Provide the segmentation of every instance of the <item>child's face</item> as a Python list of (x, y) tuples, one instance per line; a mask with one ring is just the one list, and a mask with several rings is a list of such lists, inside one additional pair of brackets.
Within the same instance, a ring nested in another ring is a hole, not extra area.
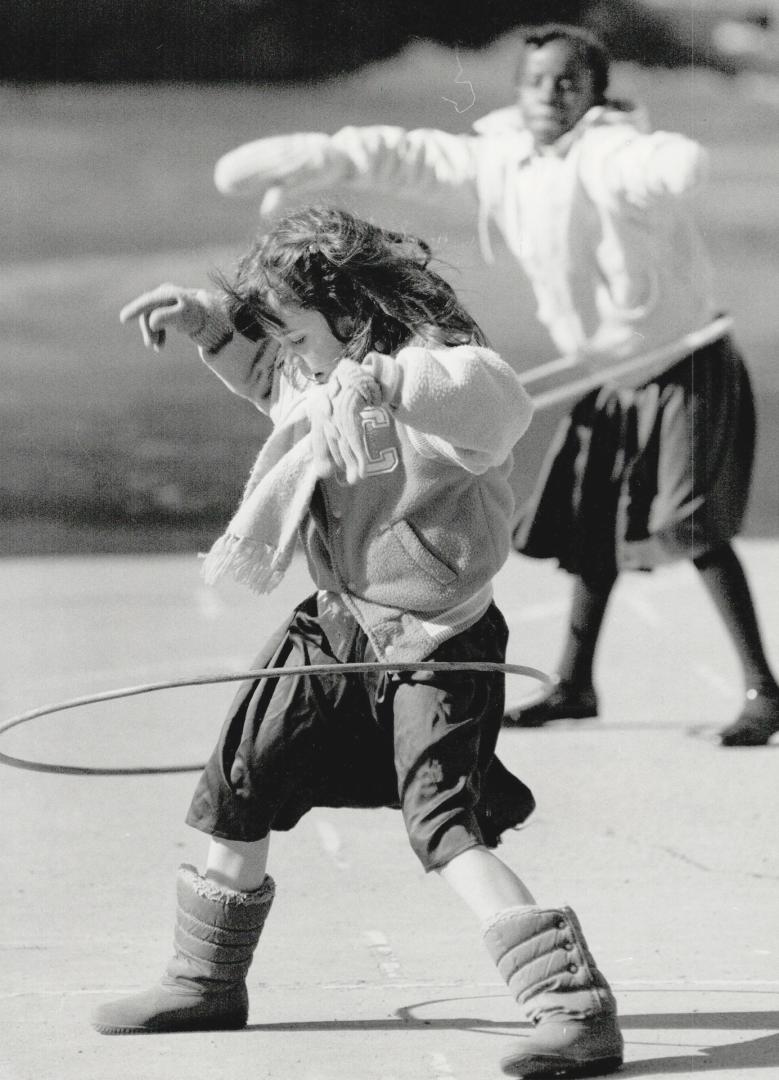
[(308, 379), (318, 382), (325, 382), (330, 374), (344, 354), (345, 347), (343, 342), (334, 336), (324, 316), (318, 311), (291, 305), (279, 305), (278, 312), (286, 327), (278, 336), (280, 344), (279, 357), (296, 365)]
[(569, 131), (596, 102), (592, 73), (583, 61), (576, 47), (572, 43), (557, 39), (528, 50), (517, 88), (518, 100), (525, 123), (538, 144), (549, 145)]

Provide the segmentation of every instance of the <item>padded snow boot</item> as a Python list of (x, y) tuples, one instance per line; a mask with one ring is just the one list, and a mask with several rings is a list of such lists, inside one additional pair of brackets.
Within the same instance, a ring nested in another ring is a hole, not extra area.
[(517, 1002), (525, 1011), (534, 1028), (529, 1037), (519, 1041), (501, 1061), (502, 1072), (513, 1077), (578, 1077), (602, 1075), (619, 1069), (623, 1059), (623, 1042), (616, 1018), (616, 1002), (608, 984), (598, 969), (585, 941), (577, 918), (571, 908), (549, 909), (519, 907), (507, 909), (485, 926), (484, 937), (486, 946)]
[(200, 876), (192, 866), (180, 866), (177, 883), (177, 918), (174, 939), (174, 953), (159, 984), (152, 989), (107, 1003), (98, 1008), (91, 1022), (101, 1034), (132, 1034), (197, 1030), (237, 1029), (245, 1026), (248, 1018), (248, 993), (245, 980), (276, 889), (273, 880), (267, 874), (259, 890), (251, 892), (232, 890)]

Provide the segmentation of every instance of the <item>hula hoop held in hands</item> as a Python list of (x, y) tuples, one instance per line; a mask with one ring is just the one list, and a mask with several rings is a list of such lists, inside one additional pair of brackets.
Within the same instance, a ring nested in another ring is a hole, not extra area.
[[(346, 675), (380, 671), (400, 673), (426, 671), (473, 671), (517, 675), (535, 680), (548, 690), (553, 684), (551, 677), (538, 669), (523, 665), (484, 661), (467, 662), (422, 661), (417, 663), (397, 664), (381, 662), (308, 665), (263, 668), (240, 673), (219, 673), (127, 687), (79, 697), (52, 704), (41, 706), (10, 718), (0, 725), (0, 736), (14, 728), (33, 720), (79, 707), (170, 689), (267, 678), (272, 679), (301, 675), (331, 675), (335, 673)], [(154, 766), (111, 767), (93, 767), (48, 763), (7, 754), (0, 751), (0, 763), (28, 771), (72, 775), (141, 775), (164, 774), (198, 771), (204, 767), (203, 763)]]

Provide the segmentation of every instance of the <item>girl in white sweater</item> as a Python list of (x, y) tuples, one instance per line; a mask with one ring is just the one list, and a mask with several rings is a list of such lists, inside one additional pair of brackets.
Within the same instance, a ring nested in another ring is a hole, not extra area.
[(561, 353), (575, 361), (573, 370), (595, 389), (578, 402), (557, 433), (537, 485), (513, 535), (516, 550), (532, 557), (553, 557), (575, 577), (571, 618), (554, 692), (536, 706), (507, 714), (506, 723), (534, 727), (555, 719), (595, 716), (599, 708), (592, 678), (595, 650), (612, 588), (622, 569), (649, 569), (674, 559), (691, 559), (714, 602), (741, 661), (745, 694), (742, 711), (720, 735), (723, 746), (763, 745), (779, 728), (779, 689), (765, 656), (748, 584), (731, 541), (741, 527), (749, 492), (755, 440), (755, 412), (748, 374), (710, 291), (710, 267), (695, 226), (689, 198), (705, 172), (705, 154), (698, 144), (674, 132), (648, 132), (639, 113), (606, 99), (610, 59), (598, 41), (575, 27), (552, 25), (529, 32), (518, 76), (518, 103), (478, 121), (474, 136), (384, 126), (342, 129), (333, 135), (307, 133), (256, 140), (225, 155), (216, 165), (215, 182), (225, 194), (262, 196), (266, 208), (287, 196), (328, 184), (381, 185), (418, 194), (460, 189), (472, 194), (486, 255), (493, 221), (528, 276), (537, 298), (538, 314)]

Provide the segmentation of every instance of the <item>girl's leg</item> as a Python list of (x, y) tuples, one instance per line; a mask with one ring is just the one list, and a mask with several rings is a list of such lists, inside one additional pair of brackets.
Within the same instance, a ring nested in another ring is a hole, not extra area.
[(464, 851), (438, 870), (439, 875), (467, 905), (481, 921), (486, 921), (507, 908), (536, 905), (534, 897), (524, 884), (508, 866), (491, 851), (483, 846), (475, 846)]
[(693, 561), (723, 621), (736, 650), (742, 669), (747, 699), (743, 710), (735, 722), (719, 734), (724, 745), (763, 745), (779, 728), (779, 688), (766, 658), (751, 593), (741, 562), (732, 546), (727, 543)]
[(724, 544), (713, 551), (693, 560), (694, 564), (726, 627), (735, 647), (742, 666), (745, 688), (766, 689), (776, 690), (776, 684), (764, 651), (750, 589), (740, 560), (730, 544)]
[(607, 982), (598, 969), (585, 940), (578, 920), (571, 908), (542, 908), (537, 906), (531, 893), (507, 865), (484, 846), (475, 846), (455, 856), (437, 872), (482, 921), (484, 943), (515, 998), (535, 1027), (530, 1035), (506, 1051), (500, 1064), (509, 1075), (559, 1077), (601, 1074), (616, 1070), (622, 1062), (623, 1044), (616, 1017), (616, 1002)]
[(560, 683), (578, 691), (592, 690), (593, 685), (593, 669), (595, 653), (609, 600), (617, 578), (591, 583), (580, 577), (575, 578), (567, 638), (558, 671)]
[[(516, 999), (535, 1026), (533, 1036), (510, 1050), (503, 1060), (503, 1070), (511, 1075), (581, 1075), (583, 1069), (604, 1072), (618, 1067), (622, 1059), (622, 1042), (616, 1022), (614, 998), (596, 967), (571, 910), (538, 908), (531, 892), (491, 849), (501, 816), (499, 793), (488, 778), (503, 707), (503, 681), (462, 675), (433, 678), (422, 672), (412, 679), (392, 683), (395, 766), (404, 819), (412, 847), (426, 869), (435, 869), (481, 921), (485, 945)], [(507, 633), (505, 623), (494, 608), (475, 626), (434, 651), (433, 659), (504, 658)]]
[(528, 707), (518, 707), (506, 712), (503, 724), (521, 727), (536, 727), (556, 719), (578, 719), (598, 715), (597, 700), (593, 684), (593, 670), (595, 654), (608, 604), (616, 579), (612, 578), (591, 582), (577, 576), (574, 580), (573, 592), (567, 636), (557, 673), (559, 683), (546, 698)]
[(252, 842), (245, 842), (229, 840), (212, 837), (207, 854), (205, 871), (203, 877), (212, 881), (221, 886), (244, 892), (252, 892), (260, 888), (265, 878), (270, 834), (262, 839)]

